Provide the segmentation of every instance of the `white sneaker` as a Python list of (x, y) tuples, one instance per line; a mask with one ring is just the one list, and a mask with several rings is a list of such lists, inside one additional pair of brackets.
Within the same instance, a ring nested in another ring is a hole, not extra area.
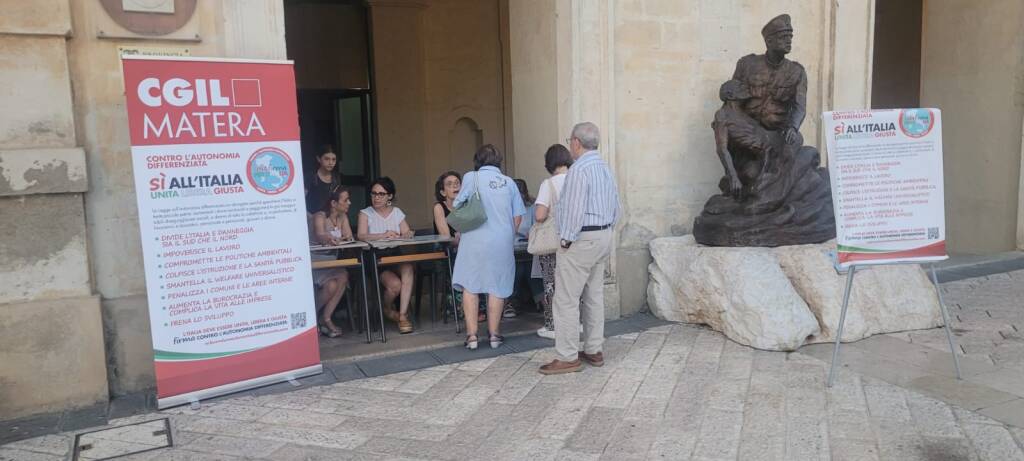
[(545, 326), (537, 330), (537, 335), (544, 338), (551, 339), (555, 339), (555, 335), (554, 330), (550, 330)]

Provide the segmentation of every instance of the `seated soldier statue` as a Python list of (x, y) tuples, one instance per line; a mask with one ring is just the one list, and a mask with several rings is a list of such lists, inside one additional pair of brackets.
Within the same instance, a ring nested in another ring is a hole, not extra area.
[(699, 243), (717, 246), (777, 246), (824, 242), (836, 236), (828, 172), (820, 166), (820, 157), (816, 148), (804, 145), (799, 129), (806, 115), (807, 78), (805, 69), (798, 63), (785, 58), (792, 48), (793, 29), (789, 15), (781, 15), (768, 22), (761, 31), (768, 51), (762, 55), (748, 55), (740, 59), (732, 78), (721, 87), (720, 96), (724, 103), (712, 122), (718, 155), (725, 171), (719, 185), (722, 194), (712, 196), (694, 222), (694, 236)]

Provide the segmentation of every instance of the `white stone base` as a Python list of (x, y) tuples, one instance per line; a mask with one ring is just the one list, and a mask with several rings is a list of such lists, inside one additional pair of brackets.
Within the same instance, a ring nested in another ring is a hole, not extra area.
[[(649, 269), (648, 303), (653, 315), (666, 320), (706, 324), (739, 343), (763, 350), (795, 350), (803, 344), (834, 341), (839, 318), (846, 277), (835, 272), (828, 252), (834, 248), (834, 243), (767, 248), (706, 247), (696, 243), (692, 236), (658, 238), (650, 242), (653, 262)], [(943, 325), (935, 291), (924, 271), (917, 264), (859, 268), (855, 278), (842, 339), (846, 342), (855, 341), (875, 334), (936, 327)]]

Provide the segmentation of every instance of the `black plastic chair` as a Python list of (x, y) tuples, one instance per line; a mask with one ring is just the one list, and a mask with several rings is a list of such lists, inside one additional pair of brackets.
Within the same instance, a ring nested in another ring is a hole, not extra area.
[[(413, 308), (414, 317), (417, 324), (421, 323), (420, 318), (421, 308), (423, 295), (422, 290), (424, 279), (428, 279), (429, 287), (431, 322), (436, 324), (437, 318), (437, 285), (440, 274), (438, 272), (438, 265), (437, 261), (425, 261), (417, 264), (414, 285), (414, 292), (416, 297)], [(414, 231), (414, 236), (435, 235), (433, 229), (418, 229)]]

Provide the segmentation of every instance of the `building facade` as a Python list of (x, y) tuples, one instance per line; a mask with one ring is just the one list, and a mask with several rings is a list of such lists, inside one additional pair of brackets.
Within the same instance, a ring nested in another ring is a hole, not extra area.
[[(305, 161), (320, 143), (338, 140), (337, 131), (366, 135), (343, 137), (353, 157), (342, 156), (343, 173), (356, 191), (376, 174), (391, 176), (399, 186), (399, 201), (414, 228), (428, 227), (433, 181), (442, 170), (468, 170), (475, 147), (491, 142), (506, 153), (506, 171), (536, 187), (545, 176), (543, 152), (566, 137), (576, 121), (594, 121), (603, 131), (601, 152), (615, 171), (624, 210), (605, 284), (608, 316), (632, 315), (645, 307), (650, 239), (689, 233), (693, 219), (716, 189), (721, 172), (710, 127), (720, 84), (731, 77), (737, 58), (764, 50), (760, 28), (780, 12), (792, 15), (795, 37), (791, 58), (804, 64), (809, 78), (808, 117), (801, 129), (808, 145), (823, 146), (817, 114), (827, 110), (913, 105), (943, 109), (949, 243), (954, 252), (987, 253), (1018, 249), (1024, 240), (1021, 164), (1024, 111), (1024, 6), (1014, 0), (993, 0), (982, 7), (969, 0), (417, 0), (177, 0), (164, 2), (44, 0), (0, 2), (0, 161), (0, 420), (86, 405), (153, 387), (152, 354), (119, 56), (134, 53), (295, 60)], [(349, 122), (332, 127), (338, 116)]]

